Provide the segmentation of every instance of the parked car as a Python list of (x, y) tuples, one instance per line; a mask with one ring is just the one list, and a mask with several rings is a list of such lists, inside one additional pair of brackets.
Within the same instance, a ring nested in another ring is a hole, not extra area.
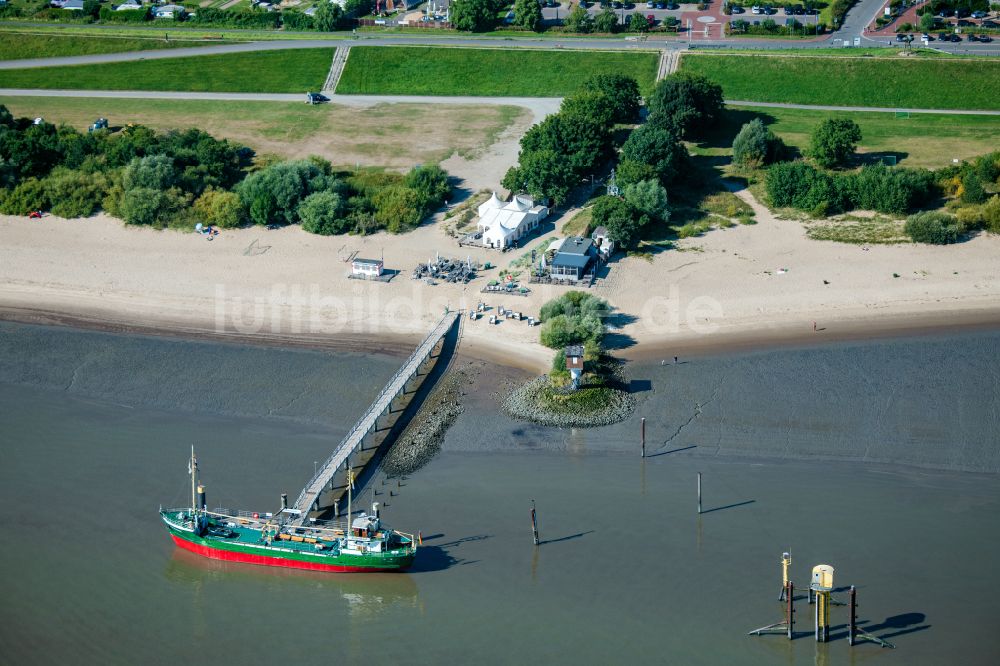
[(761, 7), (756, 5), (751, 8), (752, 14), (757, 15), (761, 14)]
[(769, 6), (765, 6), (763, 9), (763, 13), (766, 15), (773, 15), (777, 13), (777, 10), (776, 10)]
[(957, 43), (962, 41), (962, 39), (960, 35), (956, 34), (951, 34), (950, 37), (950, 41), (954, 43)]
[(739, 6), (731, 6), (730, 10), (732, 14), (737, 15), (744, 13), (744, 8)]
[(985, 34), (981, 34), (980, 36), (979, 34), (979, 41), (984, 43), (988, 43), (992, 41), (992, 39), (989, 35)]
[(984, 18), (987, 16), (987, 12), (986, 12), (979, 10), (980, 11), (976, 11), (972, 12), (970, 16), (973, 18), (979, 19)]
[(969, 34), (966, 39), (970, 42), (974, 42), (978, 41), (978, 38), (973, 34)]
[(666, 9), (669, 10), (676, 10), (680, 9), (679, 4), (672, 2), (668, 2), (666, 5)]
[(981, 26), (989, 28), (995, 28), (1000, 27), (1000, 23), (989, 19), (982, 21)]
[(930, 35), (927, 33), (923, 33), (921, 36), (923, 40), (928, 41), (934, 41), (934, 37)]
[(793, 14), (796, 15), (803, 15), (805, 14), (805, 10), (803, 6), (797, 4), (793, 6)]
[(789, 15), (789, 16), (793, 14), (793, 10), (792, 6), (787, 6), (787, 5), (783, 7), (783, 12), (785, 15)]
[(330, 101), (329, 97), (322, 94), (318, 93), (307, 92), (306, 97), (306, 104), (316, 104)]
[(655, 3), (655, 8), (659, 10), (662, 10), (667, 8), (666, 4), (662, 2), (659, 2)]
[(975, 23), (971, 21), (966, 20), (962, 19), (964, 20), (958, 20), (956, 24), (959, 27), (971, 27), (975, 25)]

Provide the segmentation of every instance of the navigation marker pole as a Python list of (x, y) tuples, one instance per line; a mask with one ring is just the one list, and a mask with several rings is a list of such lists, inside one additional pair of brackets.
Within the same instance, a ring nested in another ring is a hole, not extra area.
[(785, 600), (785, 596), (789, 581), (788, 574), (790, 565), (792, 561), (789, 548), (789, 552), (783, 552), (781, 557), (782, 573), (782, 588), (778, 600), (783, 601)]
[(533, 536), (533, 541), (535, 546), (539, 545), (539, 537), (537, 525), (536, 511), (535, 504), (535, 500), (532, 499), (531, 517)]
[(702, 515), (702, 473), (698, 471), (697, 476), (698, 515)]

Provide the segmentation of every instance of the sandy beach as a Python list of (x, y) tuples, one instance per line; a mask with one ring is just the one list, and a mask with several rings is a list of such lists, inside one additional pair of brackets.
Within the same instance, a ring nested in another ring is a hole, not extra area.
[[(351, 348), (371, 346), (374, 338), (400, 352), (433, 326), (445, 309), (467, 309), (481, 301), (535, 316), (543, 302), (565, 291), (564, 287), (537, 284), (528, 298), (479, 293), (500, 272), (493, 270), (468, 285), (429, 284), (409, 278), (415, 265), (438, 254), (506, 265), (520, 254), (459, 247), (436, 223), (403, 235), (317, 237), (294, 227), (271, 231), (255, 228), (224, 231), (211, 242), (198, 235), (129, 227), (104, 215), (84, 220), (0, 218), (0, 304), (5, 318), (33, 322), (58, 320), (119, 330), (164, 330), (191, 335), (228, 335)], [(944, 326), (1000, 323), (1000, 238), (983, 235), (953, 246), (855, 246), (807, 239), (801, 223), (776, 219), (761, 206), (756, 225), (734, 227), (679, 241), (677, 250), (665, 251), (648, 260), (634, 257), (615, 259), (591, 290), (615, 307), (610, 340), (628, 358), (650, 358), (674, 349), (686, 353), (726, 346), (850, 337)], [(463, 350), (476, 356), (529, 369), (545, 368), (551, 353), (537, 343), (538, 331), (514, 320), (491, 326), (482, 319), (464, 324)], [(401, 271), (389, 284), (348, 279), (351, 257), (383, 257), (387, 269)], [(528, 248), (543, 248), (554, 233), (530, 242)]]
[[(473, 308), (479, 301), (536, 316), (542, 303), (566, 291), (564, 287), (536, 284), (527, 298), (479, 292), (500, 270), (491, 270), (468, 285), (429, 284), (409, 278), (416, 263), (441, 255), (506, 266), (527, 250), (508, 253), (459, 246), (438, 224), (428, 224), (408, 234), (322, 237), (292, 227), (269, 231), (258, 227), (224, 231), (211, 242), (199, 235), (128, 227), (108, 215), (84, 219), (0, 217), (0, 309), (5, 320), (65, 323), (116, 330), (222, 336), (351, 349), (374, 347), (403, 354), (446, 310)], [(608, 339), (623, 357), (645, 359), (719, 349), (862, 337), (944, 327), (1000, 324), (1000, 237), (981, 235), (954, 246), (857, 246), (808, 239), (800, 222), (777, 219), (754, 201), (759, 224), (718, 230), (677, 242), (677, 247), (647, 259), (636, 257), (614, 259), (591, 289), (615, 308)], [(535, 371), (547, 367), (552, 353), (538, 344), (538, 329), (514, 320), (495, 325), (464, 319), (463, 353)], [(348, 279), (351, 257), (383, 257), (387, 269), (401, 271), (389, 284)], [(543, 249), (556, 232), (529, 241), (527, 249)]]

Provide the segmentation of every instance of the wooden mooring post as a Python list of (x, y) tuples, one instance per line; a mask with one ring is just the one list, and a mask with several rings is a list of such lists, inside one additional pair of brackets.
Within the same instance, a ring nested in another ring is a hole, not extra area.
[(700, 516), (702, 513), (702, 473), (698, 471), (697, 476), (697, 511)]
[(645, 428), (646, 420), (644, 416), (641, 420), (641, 457), (644, 458), (646, 457), (646, 453)]
[(535, 505), (535, 500), (532, 499), (531, 517), (533, 537), (533, 542), (535, 546), (539, 545), (539, 536), (537, 524), (536, 510)]

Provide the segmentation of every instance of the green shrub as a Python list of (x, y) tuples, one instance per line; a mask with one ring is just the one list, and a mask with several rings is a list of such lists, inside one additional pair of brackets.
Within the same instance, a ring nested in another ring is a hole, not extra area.
[(439, 207), (447, 198), (451, 190), (447, 173), (437, 165), (417, 166), (406, 175), (404, 181), (405, 185), (419, 193), (423, 201), (423, 208), (428, 210)]
[(910, 216), (904, 226), (904, 232), (915, 242), (934, 244), (948, 244), (957, 242), (960, 234), (956, 218), (943, 213), (927, 211)]
[(308, 232), (323, 235), (331, 235), (344, 233), (350, 230), (350, 221), (346, 216), (346, 206), (341, 196), (335, 193), (327, 191), (322, 191), (311, 194), (298, 206), (298, 212), (303, 229)]
[(419, 192), (407, 186), (397, 185), (380, 190), (371, 198), (375, 208), (374, 219), (380, 225), (392, 233), (398, 233), (412, 229), (419, 224), (423, 216), (423, 197)]
[(184, 210), (187, 206), (187, 201), (183, 192), (176, 187), (166, 191), (157, 190), (143, 187), (139, 187), (125, 191), (118, 209), (120, 216), (129, 224), (159, 227), (163, 227), (176, 215)]
[(105, 175), (98, 173), (88, 173), (58, 167), (43, 181), (47, 197), (51, 205), (50, 212), (55, 215), (66, 218), (86, 217), (92, 215), (98, 211), (107, 192), (108, 180)]
[(194, 202), (193, 209), (206, 223), (223, 228), (234, 228), (239, 226), (245, 221), (246, 213), (243, 205), (239, 197), (236, 193), (217, 189), (209, 188)]
[(0, 212), (13, 215), (25, 215), (37, 210), (47, 210), (49, 206), (48, 194), (44, 182), (36, 178), (30, 178), (23, 181), (11, 190), (4, 190), (0, 199)]
[(837, 213), (844, 210), (845, 194), (842, 187), (838, 187), (832, 177), (801, 161), (773, 164), (768, 170), (766, 178), (766, 189), (772, 204), (777, 207), (791, 207), (821, 215)]
[(759, 168), (777, 160), (780, 156), (782, 144), (780, 140), (758, 117), (743, 126), (735, 138), (732, 145), (734, 162), (750, 168)]
[(812, 133), (810, 142), (809, 155), (821, 166), (829, 168), (844, 165), (850, 159), (862, 137), (860, 128), (853, 120), (840, 118), (827, 118)]

